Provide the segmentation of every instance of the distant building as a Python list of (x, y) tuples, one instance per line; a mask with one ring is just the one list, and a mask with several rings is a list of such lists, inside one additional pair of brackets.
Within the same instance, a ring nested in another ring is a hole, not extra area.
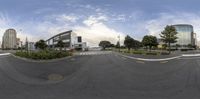
[(35, 50), (35, 43), (33, 42), (28, 42), (28, 49), (29, 51), (34, 50)]
[(22, 46), (22, 42), (19, 37), (18, 39), (17, 37), (17, 48), (21, 48)]
[(176, 29), (178, 33), (177, 36), (178, 37), (176, 45), (177, 44), (181, 46), (181, 48), (187, 48), (189, 44), (190, 45), (195, 46), (196, 44), (196, 34), (194, 33), (193, 26), (192, 25), (184, 24), (176, 24), (178, 25), (173, 25)]
[(197, 46), (197, 34), (195, 33), (193, 33), (193, 45)]
[(82, 42), (82, 37), (81, 36), (77, 36), (77, 42), (74, 44), (74, 48), (77, 50), (84, 50), (82, 51), (88, 50), (87, 45), (87, 43), (86, 42)]
[[(63, 50), (67, 50), (79, 48), (82, 50), (86, 49), (82, 47), (85, 47), (86, 46), (85, 44), (87, 43), (82, 43), (82, 38), (72, 31), (65, 31), (67, 32), (63, 32), (56, 35), (52, 37), (47, 40), (46, 39), (46, 44), (47, 44), (49, 48), (57, 49), (57, 50), (60, 48), (56, 47), (56, 45), (60, 39), (61, 40), (65, 43), (64, 44)], [(78, 46), (76, 45), (79, 44)]]
[(158, 46), (156, 46), (160, 49), (162, 49), (164, 44), (166, 44), (160, 39), (162, 38), (158, 38), (157, 40)]
[(17, 40), (16, 36), (17, 34), (15, 30), (13, 29), (10, 29), (6, 30), (3, 36), (2, 43), (2, 49), (16, 49), (17, 47)]

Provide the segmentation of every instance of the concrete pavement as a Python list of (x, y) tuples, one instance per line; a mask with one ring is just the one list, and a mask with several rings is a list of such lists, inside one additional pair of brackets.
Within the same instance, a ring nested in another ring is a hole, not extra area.
[[(0, 56), (0, 99), (200, 99), (200, 62), (198, 58), (190, 59), (177, 59), (166, 61), (155, 62), (141, 61), (131, 59), (112, 53), (108, 54), (90, 55), (75, 56), (70, 58), (70, 59), (47, 63), (39, 63), (29, 62), (18, 59), (11, 56)], [(51, 74), (59, 74), (64, 76), (64, 79), (58, 82), (54, 83), (46, 83), (50, 80), (46, 77)], [(32, 79), (28, 82), (26, 78)]]

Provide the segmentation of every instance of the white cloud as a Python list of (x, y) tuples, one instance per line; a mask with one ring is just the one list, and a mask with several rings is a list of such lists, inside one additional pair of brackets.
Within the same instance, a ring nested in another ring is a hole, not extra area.
[(99, 17), (92, 16), (91, 15), (88, 19), (83, 21), (84, 24), (88, 26), (91, 26), (100, 22), (100, 21), (103, 22), (108, 20), (107, 17), (103, 16), (97, 16)]
[(113, 18), (114, 21), (122, 21), (122, 22), (126, 21), (127, 17), (126, 19), (126, 15), (122, 14), (121, 15), (117, 15), (116, 18)]
[(114, 45), (118, 41), (118, 37), (120, 34), (121, 38), (121, 44), (123, 44), (123, 42), (125, 35), (122, 33), (110, 28), (101, 21), (107, 19), (103, 17), (95, 17), (91, 16), (86, 20), (82, 22), (87, 26), (81, 26), (75, 27), (75, 32), (82, 36), (84, 41), (86, 41), (90, 44), (89, 45), (93, 46), (97, 46), (100, 41), (102, 40), (106, 40), (111, 41)]
[(2, 37), (4, 33), (7, 28), (8, 27), (9, 27), (10, 22), (11, 22), (7, 14), (3, 13), (0, 12), (0, 41), (2, 41)]
[(73, 15), (68, 15), (62, 14), (64, 15), (57, 16), (56, 20), (61, 21), (72, 22), (76, 22), (78, 19), (78, 17)]

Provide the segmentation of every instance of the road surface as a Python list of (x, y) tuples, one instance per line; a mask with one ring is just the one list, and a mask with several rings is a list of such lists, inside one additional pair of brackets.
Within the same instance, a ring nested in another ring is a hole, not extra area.
[[(200, 58), (176, 59), (168, 61), (148, 62), (135, 60), (126, 58), (112, 52), (100, 53), (95, 54), (95, 53), (92, 54), (88, 53), (75, 56), (65, 60), (61, 60), (56, 62), (37, 63), (33, 62), (28, 62), (21, 60), (9, 55), (7, 56), (0, 56), (0, 99), (200, 99)], [(55, 80), (49, 79), (49, 75), (53, 75), (51, 74), (56, 74), (62, 76), (60, 80)]]

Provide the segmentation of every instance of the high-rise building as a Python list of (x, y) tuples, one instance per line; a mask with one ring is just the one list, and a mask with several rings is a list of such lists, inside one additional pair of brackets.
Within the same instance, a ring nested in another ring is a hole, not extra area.
[(178, 33), (177, 36), (178, 37), (177, 42), (176, 44), (180, 45), (182, 47), (187, 47), (189, 45), (195, 46), (196, 44), (195, 45), (196, 37), (194, 33), (193, 26), (192, 25), (184, 24), (176, 24), (178, 25), (173, 25), (176, 29)]
[(13, 29), (10, 29), (6, 30), (3, 36), (2, 43), (2, 49), (16, 49), (17, 47), (17, 39), (16, 35), (17, 35), (16, 31)]

